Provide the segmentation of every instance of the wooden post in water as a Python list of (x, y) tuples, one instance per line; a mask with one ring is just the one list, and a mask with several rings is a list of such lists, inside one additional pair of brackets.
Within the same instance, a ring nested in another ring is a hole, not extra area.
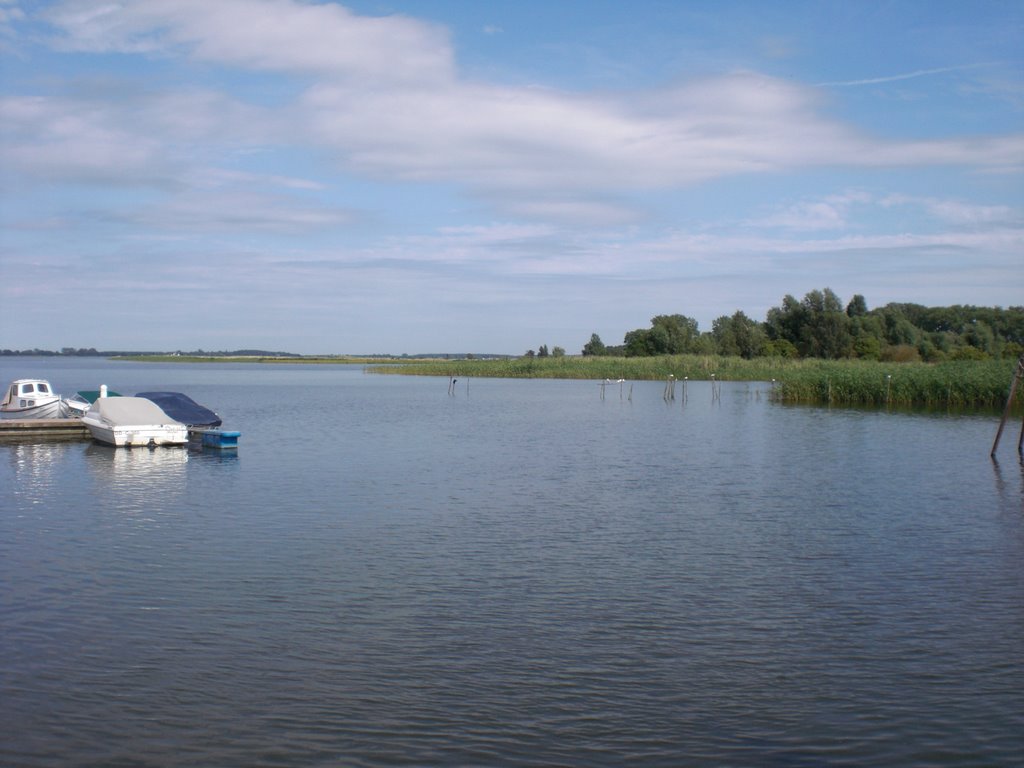
[[(992, 448), (990, 456), (994, 457), (1007, 419), (1012, 409), (1013, 404), (1019, 379), (1024, 378), (1024, 354), (1018, 360), (1011, 382), (1008, 397)], [(1018, 442), (1018, 452), (1020, 453), (1024, 444), (1024, 423), (1022, 423), (1022, 429), (1021, 436)]]
[(675, 385), (676, 381), (674, 375), (669, 374), (666, 381), (665, 389), (663, 394), (663, 398), (666, 402), (675, 400)]

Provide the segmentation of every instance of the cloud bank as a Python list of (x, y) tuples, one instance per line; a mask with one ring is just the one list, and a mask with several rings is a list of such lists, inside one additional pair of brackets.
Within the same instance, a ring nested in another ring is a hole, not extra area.
[[(131, 252), (134, 278), (192, 290), (225, 269), (266, 302), (286, 283), (311, 312), (330, 315), (332, 294), (363, 305), (362, 291), (388, 291), (378, 302), (414, 323), (436, 311), (419, 294), (446, 293), (453, 327), (472, 322), (470, 309), (486, 304), (507, 324), (512, 307), (534, 299), (558, 303), (550, 322), (580, 330), (567, 312), (589, 313), (618, 301), (618, 322), (643, 325), (646, 313), (684, 311), (703, 320), (741, 307), (754, 314), (780, 296), (762, 294), (769, 283), (791, 291), (866, 281), (895, 299), (891, 265), (956, 275), (956, 260), (969, 253), (980, 274), (1003, 275), (1022, 244), (1020, 202), (893, 182), (939, 172), (959, 179), (1020, 175), (1024, 132), (880, 131), (849, 120), (836, 93), (814, 81), (761, 72), (739, 63), (720, 72), (681, 75), (658, 86), (622, 90), (570, 89), (472, 78), (461, 72), (453, 36), (445, 26), (404, 15), (366, 16), (338, 4), (278, 0), (70, 0), (40, 7), (0, 4), (0, 39), (16, 60), (44, 59), (50, 68), (22, 78), (7, 76), (0, 97), (0, 173), (8, 194), (6, 263), (32, 252), (30, 272), (0, 289), (23, 309), (49, 263), (83, 263), (105, 246), (111, 271)], [(835, 86), (917, 81), (981, 68), (954, 65), (906, 69), (904, 74), (833, 81)], [(568, 285), (593, 292), (593, 303), (565, 299)], [(696, 286), (682, 308), (657, 304)], [(478, 34), (508, 39), (506, 25), (491, 24)], [(814, 179), (801, 191), (779, 180)], [(119, 278), (96, 276), (103, 287)]]

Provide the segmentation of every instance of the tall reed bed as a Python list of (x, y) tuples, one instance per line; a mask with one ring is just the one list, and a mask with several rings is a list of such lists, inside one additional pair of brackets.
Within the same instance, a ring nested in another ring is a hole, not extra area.
[(967, 361), (936, 364), (916, 363), (890, 364), (867, 361), (807, 361), (806, 365), (786, 371), (775, 391), (775, 396), (782, 401), (791, 402), (880, 405), (887, 404), (956, 407), (1001, 407), (1005, 402), (1015, 365), (1012, 361)]
[(919, 363), (887, 363), (859, 360), (835, 361), (762, 358), (751, 360), (710, 355), (681, 355), (654, 357), (561, 357), (484, 360), (420, 361), (383, 366), (368, 366), (367, 371), (375, 373), (470, 377), (661, 380), (673, 375), (676, 379), (732, 381), (774, 381), (773, 397), (781, 402), (862, 405), (914, 405), (956, 407), (999, 407), (1004, 406), (1016, 361), (960, 361), (937, 364)]

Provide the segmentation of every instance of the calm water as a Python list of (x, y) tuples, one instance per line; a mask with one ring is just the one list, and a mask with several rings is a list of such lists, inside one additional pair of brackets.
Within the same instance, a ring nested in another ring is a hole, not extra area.
[(238, 455), (114, 449), (88, 443), (0, 446), (0, 764), (21, 766), (646, 765), (1020, 765), (1024, 745), (1024, 480), (1015, 450), (1019, 421), (1005, 435), (998, 465), (987, 456), (999, 419), (781, 407), (767, 402), (766, 385), (725, 384), (716, 403), (707, 383), (693, 383), (666, 405), (659, 382), (611, 385), (601, 401), (595, 382), (473, 380), (450, 397), (446, 379), (371, 376), (350, 367), (168, 365), (0, 358), (0, 387), (18, 376), (47, 376), (62, 393), (107, 384), (125, 394), (148, 389), (184, 390), (242, 432)]

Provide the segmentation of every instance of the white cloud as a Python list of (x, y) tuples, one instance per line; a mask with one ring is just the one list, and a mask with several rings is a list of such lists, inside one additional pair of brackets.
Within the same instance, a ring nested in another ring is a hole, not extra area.
[(0, 166), (21, 170), (30, 176), (110, 182), (119, 184), (135, 182), (164, 173), (164, 141), (157, 135), (144, 135), (122, 121), (112, 118), (111, 112), (105, 104), (77, 103), (44, 97), (29, 96), (0, 99)]
[(14, 5), (14, 0), (0, 0), (0, 37), (9, 37), (13, 35), (13, 24), (24, 20), (25, 16), (24, 12), (18, 7), (4, 7)]
[[(820, 106), (821, 90), (750, 72), (698, 79), (680, 86), (634, 94), (576, 94), (542, 88), (510, 87), (460, 79), (447, 33), (435, 25), (400, 16), (362, 17), (337, 4), (311, 4), (289, 0), (151, 0), (130, 3), (72, 0), (50, 8), (45, 15), (63, 33), (58, 43), (65, 50), (160, 54), (248, 70), (305, 75), (309, 80), (298, 100), (272, 112), (196, 89), (161, 96), (163, 120), (137, 120), (123, 113), (104, 124), (109, 139), (84, 131), (85, 155), (132, 166), (161, 162), (160, 142), (171, 145), (185, 135), (196, 141), (234, 135), (233, 141), (267, 141), (330, 152), (344, 169), (381, 179), (452, 182), (488, 200), (507, 214), (631, 222), (638, 212), (606, 195), (628, 190), (654, 190), (690, 185), (717, 177), (819, 167), (901, 167), (942, 163), (1002, 167), (1024, 157), (1024, 136), (918, 141), (886, 141), (869, 137), (825, 115)], [(56, 153), (52, 168), (74, 158), (76, 144), (70, 132), (65, 141), (22, 146), (23, 158)], [(794, 213), (810, 226), (839, 225), (842, 211), (821, 208)], [(104, 148), (125, 146), (125, 159), (118, 161)], [(68, 112), (82, 108), (80, 100), (65, 105)], [(51, 121), (61, 121), (54, 101)]]
[(1024, 212), (1005, 205), (982, 205), (959, 200), (930, 197), (921, 197), (893, 194), (879, 200), (880, 205), (887, 208), (906, 207), (922, 210), (944, 223), (968, 227), (998, 225), (1018, 228), (1024, 226)]
[(218, 160), (247, 146), (256, 148), (290, 133), (279, 115), (265, 109), (240, 103), (213, 91), (197, 89), (150, 93), (124, 88), (116, 99), (107, 97), (108, 88), (91, 88), (83, 82), (75, 95), (23, 96), (0, 98), (0, 164), (10, 171), (20, 171), (28, 184), (38, 179), (94, 182), (117, 185), (138, 184), (168, 186), (180, 183), (180, 175), (196, 164)]
[(784, 206), (764, 216), (748, 220), (744, 224), (749, 227), (779, 228), (796, 231), (831, 230), (841, 230), (847, 228), (852, 207), (856, 204), (865, 204), (871, 202), (871, 197), (864, 192), (851, 191), (838, 195), (831, 195), (819, 200), (802, 201)]
[(803, 203), (795, 205), (786, 210), (759, 222), (762, 225), (802, 230), (843, 229), (846, 225), (846, 212), (835, 205), (823, 202), (817, 203)]
[(1009, 206), (1000, 205), (994, 206), (988, 206), (972, 204), (951, 200), (927, 200), (927, 206), (929, 211), (938, 218), (949, 223), (972, 226), (977, 225), (1004, 224), (1015, 223), (1021, 225), (1021, 212), (1012, 210)]
[(294, 0), (152, 0), (142, 2), (74, 0), (57, 5), (44, 16), (64, 34), (57, 45), (64, 50), (96, 52), (184, 52), (198, 60), (264, 71), (317, 75), (334, 79), (368, 79), (377, 86), (389, 82), (418, 82), (451, 79), (453, 63), (446, 32), (438, 26), (399, 16), (380, 17), (358, 16), (341, 5), (298, 2)]

